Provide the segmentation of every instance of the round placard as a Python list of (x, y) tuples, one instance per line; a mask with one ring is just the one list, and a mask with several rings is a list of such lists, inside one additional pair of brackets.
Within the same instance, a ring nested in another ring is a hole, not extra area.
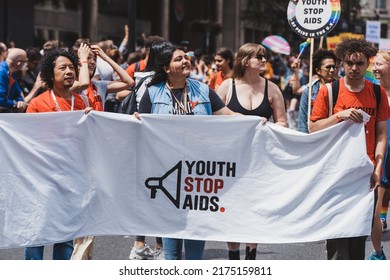
[(340, 17), (341, 9), (340, 0), (290, 0), (287, 11), (287, 18), (291, 28), (298, 34), (307, 38), (317, 38), (328, 34), (336, 25)]

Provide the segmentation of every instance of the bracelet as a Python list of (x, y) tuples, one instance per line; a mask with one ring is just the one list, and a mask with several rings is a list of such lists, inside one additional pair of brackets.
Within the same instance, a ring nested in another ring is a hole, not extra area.
[(81, 64), (85, 63), (89, 63), (88, 62), (87, 60), (82, 60), (84, 61), (80, 61)]
[(336, 114), (336, 118), (338, 121), (338, 122), (342, 121), (342, 117), (341, 119), (338, 114)]

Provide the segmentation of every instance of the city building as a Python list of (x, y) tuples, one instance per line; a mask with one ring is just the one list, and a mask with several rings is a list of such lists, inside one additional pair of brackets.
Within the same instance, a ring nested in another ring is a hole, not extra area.
[[(93, 43), (110, 37), (118, 46), (124, 37), (124, 26), (128, 23), (130, 30), (129, 48), (133, 49), (141, 44), (142, 34), (149, 35), (160, 35), (176, 43), (187, 41), (190, 49), (202, 48), (205, 53), (211, 53), (218, 47), (225, 46), (235, 50), (245, 42), (255, 42), (260, 43), (266, 36), (275, 34), (284, 37), (295, 51), (305, 39), (292, 31), (287, 21), (287, 10), (289, 0), (134, 0), (2, 0), (0, 6), (0, 40), (8, 44), (12, 41), (16, 46), (25, 47), (33, 46), (42, 47), (43, 43), (49, 40), (59, 40), (66, 46), (71, 46), (78, 37), (90, 38)], [(387, 29), (390, 18), (390, 1), (384, 0), (359, 0), (346, 0), (341, 1), (342, 9), (340, 21), (336, 27), (329, 35), (341, 32), (365, 33), (365, 20), (379, 20), (382, 24), (382, 37), (387, 38)]]

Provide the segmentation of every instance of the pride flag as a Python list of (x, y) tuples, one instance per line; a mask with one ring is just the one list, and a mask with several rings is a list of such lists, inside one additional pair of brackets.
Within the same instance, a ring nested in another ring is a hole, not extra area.
[(298, 57), (297, 55), (297, 59), (299, 59), (301, 55), (302, 55), (305, 50), (307, 46), (309, 46), (311, 42), (311, 38), (308, 38), (306, 41), (300, 44), (299, 49), (300, 51)]
[(299, 49), (300, 53), (304, 53), (303, 52), (307, 46), (309, 46), (311, 42), (311, 40), (309, 37), (306, 41), (300, 44)]
[(369, 67), (368, 67), (364, 76), (364, 78), (371, 82), (375, 83), (373, 84), (378, 84), (379, 86), (380, 82), (378, 79), (376, 79), (372, 69), (372, 62), (373, 58), (370, 59)]

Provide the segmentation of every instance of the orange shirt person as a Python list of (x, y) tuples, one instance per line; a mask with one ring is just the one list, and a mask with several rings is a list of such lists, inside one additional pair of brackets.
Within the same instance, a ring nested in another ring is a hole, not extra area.
[(233, 53), (227, 48), (223, 47), (216, 51), (216, 53), (214, 57), (214, 61), (217, 67), (218, 72), (213, 74), (210, 78), (209, 87), (216, 91), (221, 83), (225, 80), (232, 71), (233, 67), (234, 57)]
[[(315, 102), (309, 125), (311, 133), (331, 126), (341, 121), (351, 120), (357, 123), (363, 123), (363, 117), (359, 109), (370, 115), (370, 120), (365, 124), (367, 153), (375, 167), (370, 179), (370, 189), (376, 191), (380, 185), (380, 181), (382, 173), (382, 166), (387, 144), (388, 99), (385, 90), (381, 87), (381, 98), (378, 105), (374, 93), (373, 84), (365, 79), (364, 76), (368, 67), (369, 59), (377, 53), (377, 49), (369, 42), (359, 39), (347, 39), (338, 44), (336, 51), (337, 58), (341, 61), (345, 71), (345, 77), (339, 80), (340, 86), (337, 101), (333, 109), (333, 115), (329, 117), (328, 113), (329, 109), (328, 103), (329, 103), (327, 87), (322, 87), (319, 92)], [(328, 259), (350, 259), (361, 260), (365, 258), (366, 236), (331, 239), (327, 240), (327, 255)], [(381, 226), (379, 217), (373, 220), (373, 228)], [(367, 211), (372, 211), (372, 209), (367, 209)]]
[[(52, 112), (83, 110), (90, 106), (90, 100), (84, 99), (78, 94), (70, 90), (76, 78), (78, 65), (77, 62), (77, 58), (71, 53), (64, 51), (54, 51), (46, 57), (42, 66), (41, 77), (49, 89), (37, 97), (33, 98), (27, 108), (27, 113)], [(50, 67), (44, 63), (54, 63), (54, 66)]]
[[(27, 108), (27, 113), (54, 112), (81, 110), (89, 111), (91, 109), (88, 105), (89, 101), (85, 100), (79, 95), (70, 90), (77, 77), (78, 62), (76, 57), (69, 52), (61, 50), (55, 50), (46, 55), (42, 64), (41, 78), (49, 89), (37, 97), (33, 98)], [(71, 258), (73, 251), (73, 240), (63, 242), (54, 244), (53, 249), (53, 259), (64, 260), (68, 260)], [(34, 247), (29, 247), (25, 249), (25, 260), (43, 260), (44, 250), (44, 246), (38, 246)]]
[(126, 72), (129, 74), (132, 79), (134, 79), (134, 73), (139, 71), (143, 71), (146, 67), (149, 57), (150, 49), (153, 44), (165, 41), (166, 40), (162, 37), (158, 36), (149, 36), (149, 37), (145, 39), (145, 57), (144, 59), (139, 61), (138, 64), (138, 69), (136, 69), (137, 62), (130, 65), (126, 68)]

